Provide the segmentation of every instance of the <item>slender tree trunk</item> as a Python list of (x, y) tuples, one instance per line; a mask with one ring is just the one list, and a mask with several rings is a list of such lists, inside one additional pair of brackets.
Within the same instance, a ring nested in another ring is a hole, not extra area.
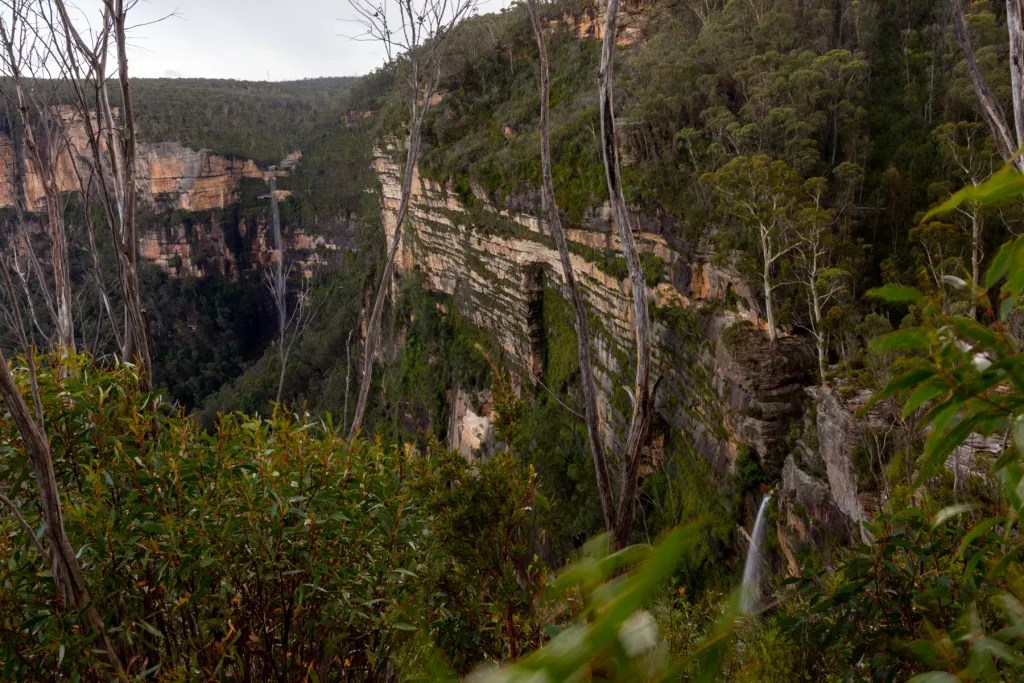
[(647, 440), (653, 413), (653, 397), (650, 388), (651, 336), (646, 279), (632, 231), (621, 182), (618, 144), (615, 123), (613, 73), (619, 0), (608, 0), (606, 10), (599, 76), (599, 93), (602, 151), (613, 217), (617, 228), (630, 277), (633, 305), (633, 321), (636, 345), (636, 372), (632, 413), (621, 472), (620, 493), (613, 540), (616, 546), (623, 547), (628, 543), (635, 522), (637, 493), (642, 452)]
[(773, 299), (773, 286), (771, 280), (771, 263), (766, 256), (763, 268), (763, 283), (765, 300), (766, 318), (768, 329), (769, 337), (772, 342), (776, 341), (777, 337), (775, 323)]
[[(993, 137), (997, 151), (1004, 160), (1008, 162), (1016, 157), (1018, 146), (1015, 135), (1008, 126), (1006, 118), (1001, 106), (985, 82), (972, 47), (968, 26), (961, 0), (950, 0), (952, 10), (954, 31), (966, 61), (970, 78), (981, 109), (982, 115)], [(1019, 24), (1020, 20), (1018, 9), (1020, 0), (1010, 0), (1007, 7), (1014, 5), (1015, 19), (1009, 22), (1011, 53), (1021, 40), (1019, 26), (1014, 30), (1013, 23)], [(1014, 108), (1020, 108), (1021, 95), (1019, 89), (1020, 83), (1014, 83)], [(1024, 170), (1024, 160), (1018, 157), (1015, 163), (1018, 169)], [(1014, 75), (1015, 68), (1011, 64), (1011, 74), (1015, 79), (1019, 77), (1019, 73)], [(1024, 114), (1015, 112), (1015, 120)]]
[(606, 458), (601, 438), (600, 423), (596, 397), (596, 386), (590, 354), (591, 348), (588, 312), (577, 282), (554, 194), (550, 141), (549, 106), (550, 93), (549, 72), (549, 59), (536, 0), (528, 0), (528, 9), (538, 48), (540, 67), (541, 102), (540, 109), (540, 136), (544, 203), (546, 207), (549, 226), (558, 249), (562, 269), (576, 321), (577, 349), (589, 442), (606, 529), (613, 532), (615, 521), (615, 511), (612, 497)]
[[(62, 354), (75, 349), (75, 338), (73, 317), (71, 306), (73, 296), (71, 285), (65, 224), (61, 207), (54, 201), (47, 200), (47, 212), (50, 231), (51, 254), (54, 275), (57, 306), (57, 346)], [(46, 194), (56, 197), (55, 181)]]
[(1017, 148), (1019, 150), (1024, 144), (1024, 0), (1007, 0), (1007, 19), (1012, 95)]
[(810, 281), (812, 301), (812, 320), (813, 328), (812, 333), (815, 338), (819, 371), (819, 380), (824, 383), (827, 369), (827, 351), (825, 341), (825, 335), (822, 329), (823, 317), (821, 297), (817, 291), (816, 285), (817, 273), (811, 275)]
[(773, 258), (772, 248), (769, 236), (769, 229), (762, 225), (759, 229), (759, 237), (762, 254), (762, 272), (765, 306), (765, 313), (769, 336), (773, 343), (777, 338), (775, 323), (773, 299), (773, 289), (771, 277)]
[(981, 269), (981, 263), (983, 258), (982, 245), (983, 220), (980, 215), (979, 208), (975, 206), (972, 209), (971, 215), (972, 223), (972, 235), (971, 248), (972, 262), (971, 301), (970, 316), (972, 320), (977, 320), (977, 293), (980, 285)]
[(350, 330), (346, 342), (346, 366), (345, 385), (343, 409), (343, 429), (347, 429), (348, 421), (349, 395), (351, 371), (352, 367), (351, 362), (351, 341), (353, 330)]
[(6, 26), (0, 25), (0, 35), (16, 99), (16, 104), (24, 131), (24, 139), (30, 154), (30, 163), (35, 169), (43, 188), (51, 248), (51, 256), (55, 288), (56, 304), (55, 319), (56, 325), (55, 346), (61, 354), (69, 352), (75, 348), (74, 324), (71, 304), (72, 300), (66, 233), (63, 212), (59, 202), (59, 191), (56, 164), (44, 159), (30, 114), (29, 103), (23, 88), (20, 66), (23, 56), (15, 50), (14, 39)]
[[(125, 360), (134, 360), (140, 367), (148, 386), (152, 388), (152, 363), (146, 314), (142, 303), (137, 273), (138, 245), (136, 226), (137, 190), (136, 163), (137, 151), (137, 137), (133, 97), (129, 79), (126, 37), (126, 11), (124, 0), (104, 0), (112, 19), (117, 48), (118, 78), (122, 96), (123, 132), (121, 136), (121, 203), (119, 256), (123, 259), (122, 275), (125, 304), (125, 324), (123, 356)], [(102, 79), (105, 74), (97, 73), (97, 78)]]
[(49, 557), (54, 580), (63, 599), (81, 611), (85, 622), (99, 637), (111, 666), (118, 678), (128, 680), (121, 661), (108, 636), (103, 623), (93, 604), (76, 555), (66, 534), (61, 504), (48, 439), (36, 421), (32, 419), (29, 409), (16, 384), (2, 352), (0, 352), (0, 393), (20, 434), (32, 467), (39, 496), (49, 550)]
[(374, 359), (379, 341), (384, 303), (386, 299), (401, 239), (402, 229), (411, 202), (412, 182), (420, 146), (420, 136), (422, 125), (422, 112), (416, 100), (418, 93), (413, 94), (413, 110), (407, 142), (407, 156), (402, 178), (400, 203), (397, 215), (393, 240), (389, 247), (368, 323), (364, 346), (361, 381), (349, 437), (354, 438), (361, 430), (370, 388), (372, 383)]
[(280, 365), (276, 398), (276, 402), (280, 403), (286, 374), (287, 354), (285, 340), (287, 323), (286, 308), (286, 278), (284, 268), (284, 248), (279, 207), (276, 192), (276, 166), (270, 166), (268, 179), (272, 212), (271, 219), (274, 242), (277, 252), (277, 257), (271, 290), (273, 295), (278, 318), (279, 354)]

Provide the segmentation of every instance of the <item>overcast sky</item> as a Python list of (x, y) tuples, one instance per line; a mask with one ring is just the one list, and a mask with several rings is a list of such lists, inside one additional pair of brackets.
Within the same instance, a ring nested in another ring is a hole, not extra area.
[[(325, 76), (363, 75), (383, 63), (384, 52), (374, 43), (352, 41), (343, 35), (359, 33), (358, 26), (341, 20), (353, 17), (346, 0), (141, 0), (130, 16), (136, 27), (130, 34), (130, 72), (137, 77), (203, 77), (254, 80), (289, 80)], [(77, 5), (84, 16), (97, 16), (102, 0), (78, 0)], [(481, 5), (481, 12), (496, 11), (509, 0), (490, 0)], [(140, 26), (172, 14), (169, 18), (154, 24)]]

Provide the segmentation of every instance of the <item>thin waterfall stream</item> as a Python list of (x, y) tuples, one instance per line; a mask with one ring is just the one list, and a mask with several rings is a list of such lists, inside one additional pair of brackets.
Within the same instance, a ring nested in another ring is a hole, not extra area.
[(745, 564), (741, 589), (741, 610), (743, 614), (751, 615), (758, 610), (760, 601), (759, 573), (761, 558), (761, 552), (764, 541), (767, 508), (773, 493), (768, 493), (762, 501), (755, 522)]

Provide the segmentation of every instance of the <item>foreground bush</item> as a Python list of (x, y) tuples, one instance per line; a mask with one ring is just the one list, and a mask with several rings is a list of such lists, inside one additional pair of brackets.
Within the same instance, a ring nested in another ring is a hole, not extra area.
[[(98, 369), (85, 358), (72, 358), (60, 373), (50, 365), (40, 371), (41, 398), (65, 505), (67, 527), (103, 619), (130, 672), (170, 680), (391, 680), (448, 665), (431, 644), (443, 623), (445, 645), (461, 647), (449, 659), (461, 665), (503, 652), (502, 642), (516, 632), (478, 628), (498, 611), (528, 630), (531, 583), (502, 580), (502, 565), (519, 561), (517, 542), (532, 522), (528, 514), (503, 520), (507, 554), (488, 563), (467, 546), (449, 553), (439, 540), (456, 523), (464, 533), (488, 534), (503, 510), (528, 509), (532, 483), (506, 460), (474, 468), (454, 456), (347, 442), (331, 424), (309, 424), (280, 410), (270, 419), (228, 415), (209, 434), (147, 393), (132, 368)], [(0, 523), (0, 680), (102, 678), (104, 662), (75, 614), (58, 604), (46, 561), (5, 509)], [(30, 472), (10, 417), (0, 412), (0, 486), (33, 526), (39, 519)], [(493, 508), (454, 518), (440, 501), (462, 496)], [(487, 616), (469, 615), (459, 597), (466, 585), (476, 589), (471, 607)], [(459, 623), (473, 632), (459, 635)]]

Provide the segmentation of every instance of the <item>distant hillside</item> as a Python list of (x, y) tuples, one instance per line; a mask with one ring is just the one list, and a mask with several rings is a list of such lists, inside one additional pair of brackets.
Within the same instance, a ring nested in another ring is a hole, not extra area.
[(287, 153), (300, 148), (314, 130), (336, 119), (342, 108), (340, 97), (357, 78), (339, 77), (287, 82), (259, 82), (216, 79), (133, 79), (138, 124), (142, 138), (149, 141), (176, 141), (193, 148), (208, 148), (222, 154), (250, 158), (262, 164), (276, 163)]

